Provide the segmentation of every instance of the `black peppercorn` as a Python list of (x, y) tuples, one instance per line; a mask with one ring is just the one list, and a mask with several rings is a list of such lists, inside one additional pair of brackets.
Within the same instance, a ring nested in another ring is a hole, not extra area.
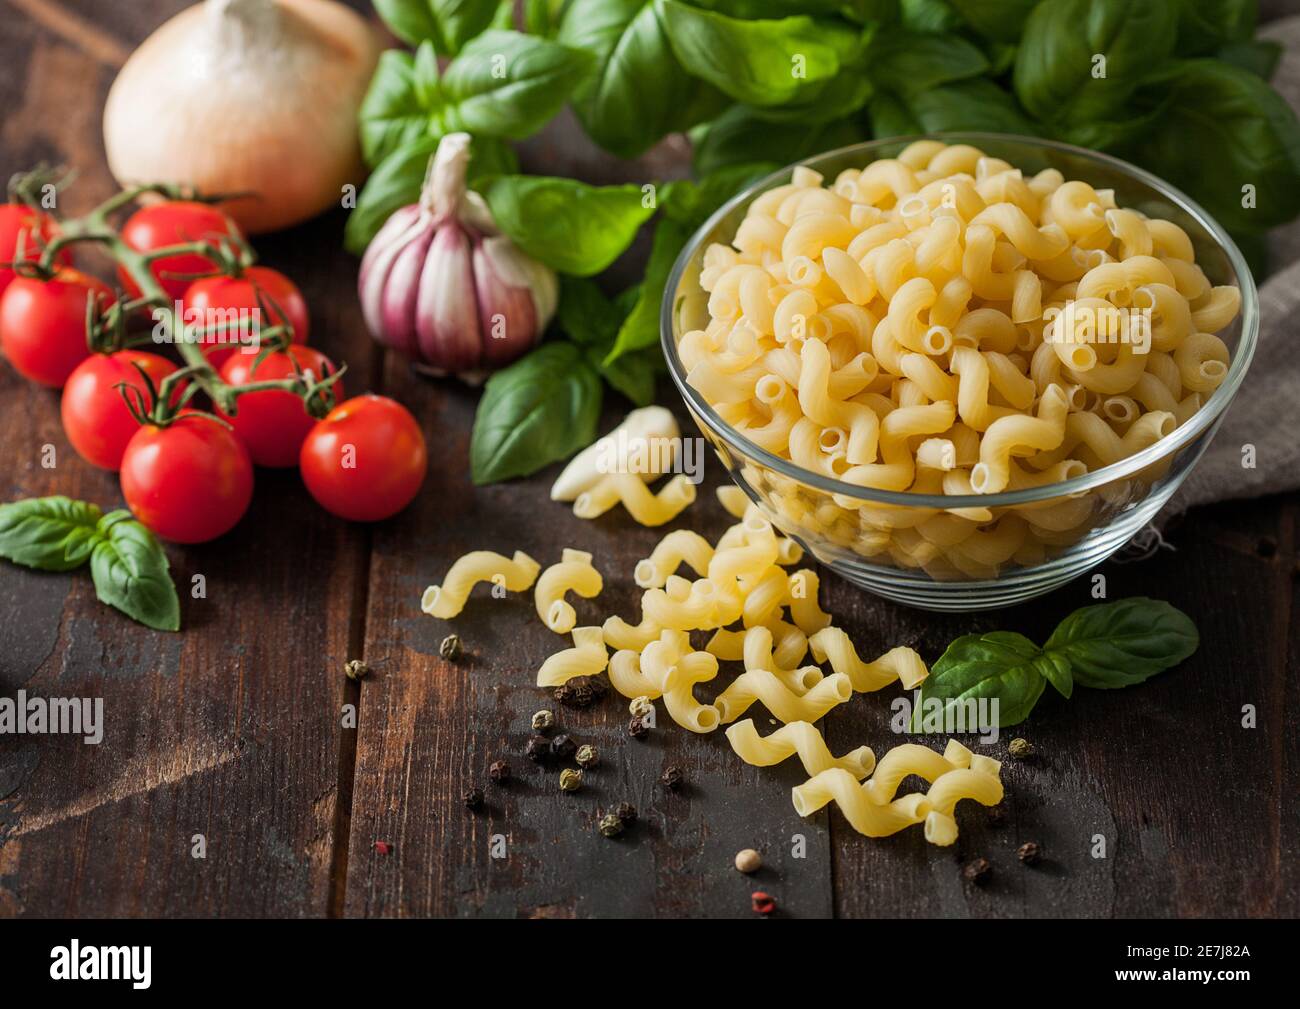
[(1002, 826), (1006, 817), (1005, 805), (1001, 803), (997, 804), (986, 809), (987, 820), (990, 825), (995, 827)]
[(636, 822), (637, 816), (637, 812), (634, 806), (626, 802), (622, 802), (614, 809), (614, 814), (626, 827)]
[(544, 763), (550, 759), (550, 740), (543, 736), (538, 735), (530, 737), (526, 745), (526, 755), (529, 760), (535, 763)]
[(577, 751), (577, 743), (568, 734), (559, 734), (550, 741), (550, 753), (552, 758), (562, 761), (572, 759)]
[(984, 885), (989, 879), (992, 873), (992, 866), (987, 859), (981, 857), (973, 860), (965, 865), (962, 871), (965, 879), (977, 885)]
[(600, 677), (586, 676), (580, 675), (572, 678), (554, 690), (554, 696), (557, 701), (565, 706), (580, 709), (588, 707), (608, 693), (608, 683)]
[(498, 784), (503, 784), (509, 781), (511, 774), (511, 769), (509, 764), (504, 760), (497, 760), (490, 765), (489, 770), (489, 776), (492, 782)]
[(1038, 863), (1042, 856), (1042, 846), (1036, 842), (1031, 841), (1023, 844), (1017, 849), (1017, 855), (1019, 859), (1023, 864), (1032, 866)]
[(643, 738), (648, 734), (650, 727), (648, 720), (642, 717), (634, 717), (629, 721), (627, 729), (628, 733), (631, 737), (639, 739)]
[(483, 790), (478, 787), (472, 787), (463, 792), (463, 801), (465, 806), (472, 810), (477, 810), (482, 807), (485, 797)]
[(660, 779), (661, 785), (666, 789), (670, 791), (678, 791), (682, 786), (684, 782), (684, 773), (678, 766), (670, 766), (663, 771)]

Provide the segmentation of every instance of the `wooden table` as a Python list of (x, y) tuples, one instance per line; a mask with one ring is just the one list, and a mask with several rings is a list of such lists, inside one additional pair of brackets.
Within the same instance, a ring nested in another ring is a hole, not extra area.
[[(580, 617), (636, 613), (631, 568), (657, 539), (619, 513), (585, 524), (545, 497), (554, 468), (528, 481), (474, 489), (465, 472), (475, 393), (449, 383), (424, 382), (370, 344), (353, 294), (357, 262), (340, 250), (342, 212), (257, 244), (264, 260), (294, 276), (310, 299), (319, 346), (350, 365), (349, 388), (381, 390), (411, 406), (427, 430), (433, 465), (422, 496), (399, 518), (369, 528), (336, 521), (313, 504), (294, 473), (259, 472), (255, 504), (236, 532), (207, 547), (168, 549), (183, 600), (183, 633), (155, 634), (97, 603), (88, 576), (38, 574), (0, 564), (0, 685), (6, 694), (103, 697), (107, 730), (99, 747), (66, 737), (0, 737), (0, 915), (474, 916), (748, 915), (751, 890), (767, 889), (789, 916), (1294, 915), (1300, 910), (1296, 664), (1300, 649), (1296, 568), (1298, 496), (1204, 509), (1170, 528), (1169, 548), (1144, 561), (1104, 566), (1111, 598), (1144, 593), (1171, 600), (1199, 623), (1202, 649), (1181, 667), (1132, 690), (1045, 697), (1030, 721), (987, 750), (1004, 759), (1011, 734), (1030, 738), (1038, 755), (1005, 764), (1005, 820), (993, 825), (979, 806), (960, 809), (961, 838), (952, 850), (929, 847), (916, 829), (879, 842), (857, 836), (837, 811), (797, 818), (788, 791), (803, 775), (790, 763), (768, 771), (740, 765), (723, 740), (662, 728), (642, 742), (627, 738), (621, 700), (570, 713), (532, 685), (535, 667), (560, 641), (536, 621), (529, 597), (475, 597), (455, 626), (468, 648), (461, 663), (442, 661), (437, 646), (451, 627), (419, 613), (419, 594), (468, 548), (523, 549), (549, 564), (566, 544), (592, 550), (607, 582), (599, 604), (580, 603)], [(77, 214), (113, 192), (103, 161), (99, 115), (116, 68), (131, 48), (184, 0), (1, 0), (0, 167), (6, 175), (45, 159), (80, 171), (65, 208)], [(82, 463), (61, 433), (57, 398), (0, 366), (0, 499), (59, 493), (117, 506), (117, 480)], [(1093, 601), (1084, 579), (1030, 605), (981, 616), (934, 616), (884, 603), (828, 575), (822, 600), (866, 652), (905, 642), (933, 660), (954, 635), (1002, 626), (1041, 640), (1064, 613)], [(522, 755), (532, 711), (554, 706), (567, 730), (603, 753), (584, 790), (571, 796)], [(892, 745), (887, 695), (859, 699), (825, 719), (832, 749)], [(509, 759), (517, 778), (473, 814), (460, 799), (497, 758)], [(599, 812), (622, 800), (641, 811), (635, 830), (616, 842), (595, 833)], [(684, 520), (712, 537), (727, 523), (710, 492)], [(752, 881), (730, 867), (737, 849), (762, 848), (768, 866)], [(973, 888), (958, 870), (977, 855), (995, 866), (989, 886)], [(656, 783), (666, 764), (684, 768), (689, 787), (668, 795)], [(1017, 864), (1015, 847), (1034, 839), (1048, 854), (1033, 870)], [(342, 675), (347, 658), (364, 658), (376, 671), (359, 686)], [(41, 467), (44, 445), (55, 447), (57, 467)], [(341, 727), (346, 707), (356, 706), (358, 728)], [(1257, 727), (1243, 728), (1243, 705), (1256, 708)], [(196, 576), (206, 580), (206, 598), (190, 597)], [(1097, 834), (1105, 838), (1106, 858), (1092, 857)], [(704, 490), (724, 476), (713, 461)], [(192, 857), (201, 834), (207, 857)]]

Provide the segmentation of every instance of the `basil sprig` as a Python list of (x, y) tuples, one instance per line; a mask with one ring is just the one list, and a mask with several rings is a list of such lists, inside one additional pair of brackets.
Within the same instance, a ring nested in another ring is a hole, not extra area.
[(146, 626), (159, 630), (178, 631), (180, 624), (179, 601), (165, 553), (155, 535), (123, 509), (104, 514), (96, 505), (59, 496), (21, 500), (0, 506), (0, 556), (17, 564), (40, 570), (66, 572), (89, 563), (98, 598)]
[(1197, 650), (1200, 636), (1189, 617), (1168, 603), (1142, 596), (1081, 608), (1063, 619), (1042, 648), (1021, 634), (1001, 631), (963, 636), (953, 641), (933, 667), (922, 688), (918, 715), (927, 699), (939, 699), (946, 708), (958, 706), (968, 699), (998, 699), (1000, 727), (1016, 725), (1028, 716), (1048, 683), (1068, 699), (1075, 685), (1099, 689), (1112, 689), (1135, 685), (1183, 661)]

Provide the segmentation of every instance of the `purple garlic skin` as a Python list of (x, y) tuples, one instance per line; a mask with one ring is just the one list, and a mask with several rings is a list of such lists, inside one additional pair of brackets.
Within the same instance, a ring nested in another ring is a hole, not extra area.
[(520, 251), (497, 230), (485, 202), (463, 184), (470, 150), (468, 134), (450, 134), (442, 140), (431, 162), (419, 203), (396, 210), (371, 242), (362, 260), (358, 286), (364, 318), (375, 340), (407, 355), (429, 370), (475, 380), (518, 359), (536, 344), (555, 311), (559, 288), (553, 271)]

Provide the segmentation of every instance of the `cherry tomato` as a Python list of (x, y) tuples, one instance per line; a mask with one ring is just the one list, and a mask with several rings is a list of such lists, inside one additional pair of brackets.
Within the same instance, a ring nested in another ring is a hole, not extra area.
[[(138, 251), (147, 252), (173, 245), (205, 240), (218, 240), (224, 236), (241, 237), (236, 223), (219, 209), (208, 204), (186, 201), (166, 201), (143, 207), (131, 216), (121, 230), (121, 236), (128, 246)], [(212, 260), (195, 252), (156, 260), (151, 265), (151, 271), (172, 300), (180, 300), (193, 282), (191, 275), (215, 271), (218, 267)], [(123, 285), (132, 298), (139, 296), (140, 290), (127, 271), (119, 266), (118, 274)]]
[(246, 449), (232, 431), (212, 418), (184, 411), (169, 426), (144, 425), (133, 435), (122, 458), (120, 481), (124, 499), (135, 517), (165, 540), (181, 543), (199, 543), (211, 540), (231, 530), (246, 512), (253, 492), (253, 468)]
[[(256, 465), (268, 467), (289, 467), (298, 465), (301, 444), (316, 424), (316, 419), (307, 412), (301, 398), (289, 392), (272, 390), (245, 394), (237, 399), (237, 414), (228, 418)], [(221, 368), (221, 377), (229, 386), (240, 386), (253, 382), (272, 381), (293, 377), (295, 360), (301, 371), (313, 373), (318, 380), (336, 369), (327, 358), (314, 348), (292, 345), (287, 351), (270, 354), (254, 367), (258, 355), (233, 353)], [(331, 388), (340, 400), (343, 394), (342, 382), (336, 382)]]
[(92, 465), (115, 471), (119, 469), (127, 445), (140, 426), (128, 408), (118, 384), (125, 383), (146, 393), (146, 385), (134, 365), (142, 367), (157, 387), (167, 375), (176, 370), (176, 365), (159, 355), (135, 350), (122, 350), (110, 355), (94, 354), (76, 368), (68, 379), (63, 392), (61, 410), (64, 431), (77, 453)]
[(365, 394), (340, 404), (315, 426), (301, 446), (300, 467), (305, 484), (316, 501), (333, 514), (355, 521), (376, 521), (391, 516), (407, 506), (422, 486), (427, 470), (427, 452), (423, 434), (411, 413), (393, 399)]
[(112, 293), (105, 283), (69, 267), (63, 267), (52, 280), (45, 281), (19, 276), (11, 281), (0, 300), (0, 346), (14, 368), (28, 379), (53, 388), (61, 388), (73, 370), (90, 355), (86, 331), (87, 302), (91, 295), (99, 296), (105, 306), (113, 301)]
[[(15, 277), (14, 271), (6, 265), (16, 260), (21, 235), (23, 251), (22, 261), (36, 261), (40, 256), (38, 241), (51, 239), (57, 234), (58, 228), (53, 219), (22, 204), (2, 204), (0, 208), (0, 295)], [(71, 257), (66, 249), (55, 258), (63, 265), (70, 265)]]
[[(282, 274), (271, 268), (255, 266), (247, 268), (239, 277), (214, 277), (198, 280), (190, 287), (184, 298), (185, 324), (209, 328), (225, 319), (235, 322), (234, 312), (248, 313), (247, 318), (258, 319), (262, 327), (281, 324), (286, 318), (293, 328), (292, 343), (306, 344), (309, 332), (309, 314), (306, 302), (296, 285)], [(220, 339), (215, 335), (203, 342), (214, 346), (203, 351), (213, 366), (219, 368), (238, 348), (220, 344)], [(259, 292), (270, 307), (269, 318), (260, 318)]]

